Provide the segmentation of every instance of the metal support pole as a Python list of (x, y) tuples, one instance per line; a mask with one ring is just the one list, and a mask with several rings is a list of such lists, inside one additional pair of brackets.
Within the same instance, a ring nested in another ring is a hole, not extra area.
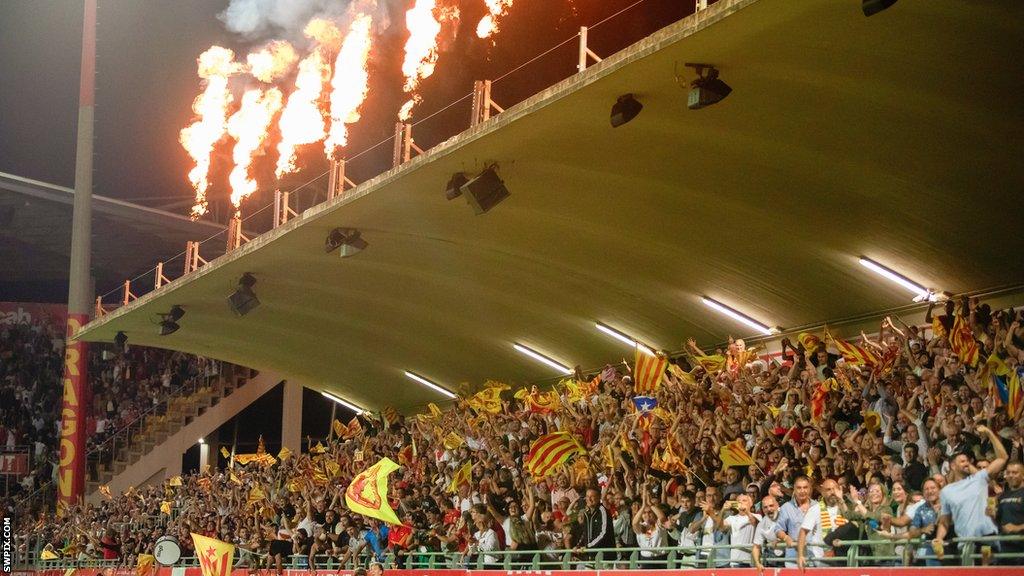
[(411, 160), (413, 150), (418, 154), (422, 154), (423, 150), (416, 145), (412, 136), (412, 124), (397, 123), (395, 132), (394, 165), (396, 167)]
[(93, 304), (91, 277), (91, 211), (93, 180), (93, 150), (94, 130), (97, 0), (84, 0), (79, 102), (77, 132), (75, 176), (75, 188), (70, 253), (68, 306), (64, 372), (59, 467), (57, 477), (57, 504), (59, 513), (78, 503), (84, 495), (86, 464), (86, 442), (85, 431), (86, 407), (82, 403), (91, 396), (87, 376), (88, 358), (87, 343), (71, 339), (80, 327), (88, 322)]
[(330, 178), (328, 190), (328, 199), (332, 199), (338, 196), (343, 195), (347, 185), (349, 188), (354, 188), (358, 185), (346, 176), (346, 160), (342, 158), (332, 161), (330, 172)]
[(297, 217), (298, 213), (290, 207), (290, 193), (279, 190), (275, 192), (275, 202), (273, 228), (275, 228), (287, 222), (292, 217)]
[(579, 60), (578, 61), (578, 72), (584, 72), (588, 65), (589, 59), (593, 59), (596, 64), (603, 60), (598, 55), (588, 48), (588, 28), (584, 26), (580, 28)]
[(488, 80), (474, 82), (473, 110), (472, 111), (471, 126), (475, 126), (480, 123), (486, 121), (490, 118), (492, 110), (498, 113), (504, 112), (504, 109), (495, 103), (491, 98), (491, 86), (492, 82)]
[(404, 123), (398, 122), (395, 126), (393, 157), (393, 166), (396, 167), (400, 166), (403, 162), (403, 147)]
[(239, 248), (241, 244), (249, 241), (250, 239), (243, 234), (242, 229), (241, 218), (238, 216), (233, 216), (229, 223), (227, 246), (227, 251)]
[(158, 262), (157, 267), (156, 265), (154, 288), (159, 289), (163, 284), (169, 283), (169, 279), (164, 275), (163, 270), (163, 262)]
[(137, 298), (131, 291), (131, 280), (126, 280), (124, 284), (123, 291), (123, 295), (122, 304), (126, 305), (132, 300)]
[(699, 12), (702, 10), (706, 9), (708, 7), (707, 0), (696, 0), (695, 11), (695, 12)]

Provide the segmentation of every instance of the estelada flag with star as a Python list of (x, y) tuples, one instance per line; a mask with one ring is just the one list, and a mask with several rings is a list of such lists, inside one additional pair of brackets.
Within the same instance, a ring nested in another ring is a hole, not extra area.
[(235, 546), (228, 543), (191, 532), (195, 548), (195, 553), (199, 560), (202, 576), (227, 576), (232, 572), (233, 557)]
[(387, 501), (388, 489), (388, 475), (401, 466), (388, 458), (384, 457), (374, 465), (356, 475), (346, 490), (345, 495), (346, 503), (351, 510), (362, 515), (379, 519), (393, 525), (402, 524)]

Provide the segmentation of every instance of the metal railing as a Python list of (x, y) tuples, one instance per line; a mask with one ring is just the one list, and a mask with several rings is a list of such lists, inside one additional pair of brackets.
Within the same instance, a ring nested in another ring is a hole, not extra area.
[[(753, 546), (747, 544), (728, 545), (602, 548), (580, 550), (564, 549), (530, 550), (496, 550), (470, 554), (462, 553), (409, 550), (400, 559), (389, 551), (381, 561), (385, 568), (432, 569), (556, 570), (589, 569), (657, 569), (720, 568), (730, 565), (732, 550), (740, 550), (746, 554), (740, 563), (745, 566), (752, 565), (748, 557)], [(910, 565), (909, 555), (863, 553), (873, 546), (897, 544), (916, 551), (923, 543), (930, 550), (931, 540), (916, 539), (895, 542), (888, 540), (851, 540), (842, 542), (842, 547), (849, 547), (846, 555), (809, 558), (808, 565), (821, 567), (898, 566)], [(992, 562), (1002, 561), (1024, 566), (1024, 554), (998, 551), (996, 544), (1014, 542), (1024, 544), (1024, 536), (991, 536), (952, 539), (944, 564), (952, 563), (961, 566), (978, 566), (986, 556)], [(349, 569), (364, 565), (375, 557), (365, 550), (359, 557), (344, 556), (344, 560), (332, 556), (320, 555), (313, 558), (313, 568), (307, 555), (290, 555), (283, 564), (283, 568), (328, 570)], [(38, 560), (38, 551), (22, 557), (23, 565), (42, 569), (98, 568), (128, 565), (127, 560)], [(770, 554), (768, 550), (780, 552), (786, 549), (783, 543), (766, 549), (761, 559), (765, 567), (782, 567), (787, 564), (795, 565), (796, 558)], [(253, 556), (249, 551), (243, 551), (264, 568), (274, 563), (265, 556)], [(196, 557), (181, 558), (177, 566), (199, 566)], [(938, 560), (934, 554), (916, 556), (915, 560)]]

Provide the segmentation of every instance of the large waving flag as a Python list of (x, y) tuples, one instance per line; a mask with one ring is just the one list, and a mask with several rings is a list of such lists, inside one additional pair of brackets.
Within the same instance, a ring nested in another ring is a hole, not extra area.
[(960, 315), (956, 315), (954, 321), (952, 330), (948, 338), (951, 349), (965, 365), (972, 367), (976, 366), (979, 360), (979, 348), (971, 329)]
[(533, 390), (529, 390), (522, 388), (515, 393), (514, 397), (522, 401), (530, 412), (539, 413), (545, 413), (554, 412), (560, 409), (561, 404), (558, 392), (554, 391), (543, 393)]
[(637, 345), (636, 350), (634, 373), (634, 391), (639, 394), (645, 394), (656, 391), (660, 384), (669, 361), (666, 357), (659, 355), (652, 356), (643, 351)]
[(449, 485), (448, 490), (451, 493), (457, 493), (460, 485), (472, 483), (472, 471), (473, 465), (471, 461), (467, 461), (457, 470), (455, 472)]
[(581, 445), (569, 432), (559, 431), (541, 437), (534, 442), (524, 462), (524, 468), (535, 477), (540, 478), (547, 476), (553, 469), (564, 463), (574, 455), (587, 453)]
[(232, 572), (233, 557), (235, 546), (229, 543), (197, 534), (191, 533), (194, 544), (195, 553), (199, 560), (202, 576), (227, 576)]
[(649, 396), (635, 396), (633, 399), (634, 408), (641, 414), (645, 414), (651, 412), (658, 406), (658, 402), (656, 398)]
[(1008, 378), (1008, 400), (1006, 405), (1007, 413), (1012, 422), (1020, 417), (1022, 408), (1024, 408), (1024, 389), (1022, 389), (1021, 381), (1022, 371), (1024, 367), (1019, 366), (1012, 371)]
[(725, 369), (727, 362), (726, 356), (719, 354), (715, 354), (713, 355), (694, 355), (693, 360), (709, 374), (715, 374)]
[(872, 350), (863, 346), (852, 343), (845, 340), (836, 338), (826, 329), (826, 340), (832, 342), (848, 364), (872, 367), (879, 363), (880, 359), (878, 355)]
[(382, 520), (390, 524), (402, 524), (387, 501), (389, 474), (401, 466), (385, 457), (369, 468), (357, 474), (345, 492), (346, 503), (351, 510), (362, 515)]
[(492, 385), (478, 392), (466, 400), (467, 404), (478, 414), (486, 413), (495, 414), (500, 413), (502, 408), (500, 395), (503, 390), (509, 389), (509, 386), (501, 383), (493, 383)]
[(723, 465), (723, 469), (735, 466), (748, 466), (754, 463), (752, 457), (746, 450), (742, 440), (738, 439), (724, 445), (720, 449), (720, 458)]

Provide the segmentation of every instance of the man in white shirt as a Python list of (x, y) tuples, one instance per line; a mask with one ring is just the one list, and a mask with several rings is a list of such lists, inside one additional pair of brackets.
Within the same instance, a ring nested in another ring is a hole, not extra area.
[[(808, 556), (813, 559), (819, 559), (824, 557), (824, 537), (835, 528), (846, 523), (843, 513), (845, 509), (841, 489), (834, 480), (828, 479), (820, 484), (821, 500), (818, 506), (810, 508), (805, 515), (801, 527), (798, 543), (798, 567), (802, 570), (806, 567)], [(828, 565), (815, 561), (815, 565), (824, 566)]]
[(501, 563), (501, 559), (496, 555), (486, 553), (500, 550), (500, 546), (497, 534), (490, 526), (489, 522), (490, 518), (482, 515), (476, 521), (476, 531), (473, 536), (473, 546), (478, 554), (482, 555), (485, 566), (491, 568), (497, 568)]
[(753, 540), (752, 559), (754, 566), (761, 574), (765, 568), (761, 560), (763, 554), (773, 558), (779, 556), (773, 548), (778, 541), (778, 526), (777, 522), (778, 518), (779, 506), (777, 499), (771, 495), (766, 495), (761, 502), (761, 520), (756, 526)]
[[(746, 494), (741, 494), (736, 497), (733, 507), (736, 511), (734, 515), (724, 518), (721, 523), (730, 529), (730, 544), (734, 546), (752, 546), (755, 530), (761, 518), (760, 516), (752, 512), (753, 504), (752, 499)], [(751, 552), (744, 548), (730, 548), (730, 568), (751, 567)]]

